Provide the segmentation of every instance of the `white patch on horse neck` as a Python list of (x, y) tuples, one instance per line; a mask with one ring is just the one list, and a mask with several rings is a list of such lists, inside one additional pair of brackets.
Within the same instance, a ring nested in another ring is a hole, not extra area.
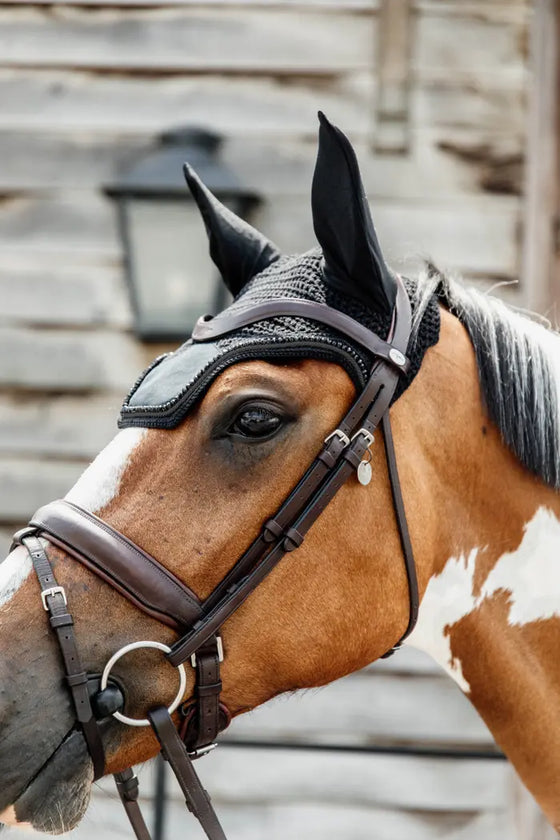
[(29, 575), (32, 568), (32, 564), (28, 552), (20, 548), (11, 552), (5, 560), (0, 565), (0, 608), (9, 602)]
[(505, 590), (511, 593), (508, 621), (511, 626), (521, 626), (531, 622), (548, 619), (554, 616), (560, 617), (560, 522), (552, 512), (545, 508), (539, 508), (532, 520), (525, 526), (523, 538), (518, 548), (513, 552), (502, 555), (488, 576), (482, 588), (480, 600), (491, 596), (500, 590)]
[(119, 432), (115, 437), (99, 454), (81, 476), (65, 498), (69, 501), (93, 513), (98, 512), (116, 497), (123, 474), (132, 454), (146, 433), (147, 429), (131, 427)]
[(417, 626), (405, 643), (418, 648), (432, 656), (452, 677), (465, 692), (469, 692), (470, 686), (464, 677), (460, 660), (451, 654), (450, 633), (455, 624), (501, 590), (508, 592), (510, 607), (507, 622), (512, 626), (519, 626), (560, 615), (560, 522), (549, 509), (539, 508), (532, 519), (525, 525), (522, 541), (516, 550), (502, 555), (488, 575), (477, 597), (473, 592), (473, 583), (479, 548), (473, 548), (468, 555), (449, 559), (441, 573), (431, 578), (421, 603)]
[(432, 577), (429, 582), (420, 606), (418, 621), (414, 630), (404, 643), (418, 648), (429, 654), (459, 685), (467, 693), (470, 688), (468, 682), (464, 678), (460, 661), (452, 656), (450, 646), (449, 629), (476, 607), (476, 601), (472, 593), (475, 568), (478, 549), (474, 548), (467, 557), (450, 558), (441, 573)]

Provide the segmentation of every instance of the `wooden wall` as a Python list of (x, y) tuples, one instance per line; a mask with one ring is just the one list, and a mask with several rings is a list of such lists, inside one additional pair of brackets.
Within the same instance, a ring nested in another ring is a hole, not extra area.
[[(225, 158), (264, 199), (256, 221), (285, 251), (304, 250), (313, 244), (309, 197), (319, 107), (350, 134), (358, 149), (380, 239), (396, 269), (414, 270), (427, 255), (479, 282), (522, 281), (504, 293), (518, 302), (544, 301), (538, 277), (520, 276), (526, 241), (524, 186), (528, 105), (534, 84), (528, 68), (532, 5), (526, 0), (390, 0), (205, 0), (89, 0), (34, 2), (0, 2), (0, 223), (0, 527), (5, 549), (9, 535), (39, 504), (62, 495), (113, 433), (121, 396), (156, 351), (134, 340), (113, 208), (100, 189), (129, 161), (152, 145), (163, 130), (187, 124), (204, 125), (225, 135)], [(542, 827), (528, 827), (535, 818), (506, 764), (497, 762), (276, 753), (226, 749), (205, 760), (201, 769), (233, 838), (341, 838), (484, 840), (545, 837)], [(489, 734), (458, 690), (424, 658), (407, 652), (319, 692), (276, 702), (235, 725), (234, 734), (345, 741), (488, 745)], [(99, 792), (79, 838), (119, 836), (127, 831), (113, 799)], [(170, 817), (176, 837), (185, 819), (176, 796)], [(528, 808), (521, 829), (520, 807)]]

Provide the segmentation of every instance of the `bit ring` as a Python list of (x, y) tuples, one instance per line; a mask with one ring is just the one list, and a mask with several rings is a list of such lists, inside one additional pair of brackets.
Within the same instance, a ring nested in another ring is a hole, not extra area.
[[(101, 678), (100, 689), (103, 691), (107, 686), (110, 673), (114, 665), (121, 657), (130, 652), (138, 649), (147, 648), (157, 649), (166, 654), (171, 653), (171, 648), (163, 643), (152, 641), (138, 641), (124, 646), (111, 656), (105, 667)], [(176, 696), (168, 709), (170, 715), (176, 710), (181, 702), (185, 692), (187, 682), (186, 673), (183, 663), (177, 666), (179, 673), (179, 688)], [(113, 716), (122, 723), (127, 725), (136, 727), (149, 726), (150, 722), (147, 718), (139, 719), (129, 717), (118, 711), (114, 711)]]

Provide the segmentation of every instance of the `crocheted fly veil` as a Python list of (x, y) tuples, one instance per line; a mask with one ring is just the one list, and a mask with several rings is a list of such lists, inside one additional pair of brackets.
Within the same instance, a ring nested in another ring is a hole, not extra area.
[[(396, 293), (396, 279), (384, 260), (375, 232), (353, 148), (345, 135), (320, 114), (319, 148), (312, 189), (313, 224), (320, 248), (299, 256), (282, 256), (275, 245), (221, 204), (204, 185), (189, 166), (185, 165), (186, 179), (201, 212), (209, 236), (210, 254), (235, 299), (226, 312), (238, 314), (256, 305), (277, 299), (296, 299), (323, 303), (346, 314), (384, 340), (389, 332)], [(193, 337), (174, 352), (157, 359), (139, 378), (123, 404), (119, 425), (170, 428), (177, 426), (223, 370), (240, 360), (263, 359), (274, 363), (306, 358), (322, 359), (342, 365), (358, 389), (363, 388), (375, 359), (364, 346), (331, 326), (303, 316), (283, 315), (256, 321), (212, 341)], [(409, 352), (410, 366), (395, 395), (395, 400), (412, 381), (428, 348), (439, 338), (439, 312), (435, 298), (430, 301)]]

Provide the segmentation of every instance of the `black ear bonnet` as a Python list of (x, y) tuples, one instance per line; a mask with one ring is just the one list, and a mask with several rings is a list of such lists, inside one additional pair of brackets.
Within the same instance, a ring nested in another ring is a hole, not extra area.
[[(322, 248), (303, 255), (281, 257), (275, 246), (246, 223), (227, 211), (188, 168), (185, 175), (200, 209), (209, 235), (212, 256), (230, 290), (239, 293), (226, 312), (236, 311), (278, 298), (294, 298), (326, 304), (353, 318), (382, 339), (388, 338), (394, 302), (395, 278), (383, 259), (362, 187), (354, 152), (347, 138), (321, 115), (319, 151), (313, 186), (312, 201), (315, 232)], [(174, 352), (156, 359), (137, 381), (122, 406), (119, 427), (137, 426), (169, 429), (177, 426), (223, 370), (237, 362), (258, 359), (281, 364), (296, 359), (316, 359), (337, 363), (348, 373), (358, 391), (363, 389), (375, 360), (371, 353), (355, 341), (327, 325), (299, 316), (277, 316), (242, 327), (213, 341), (195, 342), (192, 338)], [(431, 299), (407, 351), (411, 366), (401, 380), (393, 399), (397, 399), (415, 378), (427, 349), (438, 341), (440, 321), (436, 297)], [(413, 304), (412, 281), (403, 280)]]

